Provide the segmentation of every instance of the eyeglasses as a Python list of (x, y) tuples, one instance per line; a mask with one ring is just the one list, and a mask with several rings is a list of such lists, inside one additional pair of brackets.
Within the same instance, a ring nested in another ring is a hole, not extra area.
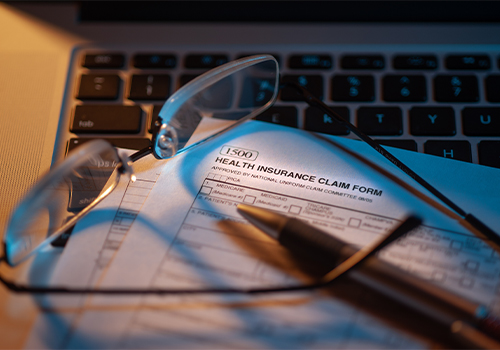
[[(279, 69), (277, 61), (271, 55), (260, 55), (245, 58), (227, 63), (200, 76), (181, 88), (165, 102), (156, 121), (150, 146), (135, 153), (129, 157), (102, 140), (91, 141), (77, 148), (60, 164), (43, 177), (23, 199), (11, 217), (4, 238), (4, 257), (0, 259), (12, 266), (19, 264), (56, 239), (83, 217), (116, 187), (121, 175), (127, 174), (133, 182), (135, 178), (131, 164), (150, 153), (159, 159), (167, 159), (191, 149), (260, 114), (275, 102), (281, 86), (293, 90), (297, 95), (311, 106), (316, 107), (352, 132), (393, 163), (452, 209), (484, 236), (500, 246), (499, 236), (474, 216), (468, 214), (374, 141), (311, 94), (302, 86), (292, 83), (279, 86)], [(309, 285), (246, 289), (221, 288), (190, 290), (145, 289), (77, 289), (53, 287), (32, 287), (15, 284), (0, 277), (0, 281), (10, 289), (19, 292), (46, 293), (154, 294), (235, 293), (259, 293), (311, 289), (330, 285), (339, 277), (394, 240), (405, 234), (420, 224), (420, 219), (410, 217), (383, 239), (354, 255), (331, 271), (327, 276), (333, 276), (329, 280)], [(216, 119), (220, 126), (201, 139), (193, 142), (193, 135), (203, 118)]]

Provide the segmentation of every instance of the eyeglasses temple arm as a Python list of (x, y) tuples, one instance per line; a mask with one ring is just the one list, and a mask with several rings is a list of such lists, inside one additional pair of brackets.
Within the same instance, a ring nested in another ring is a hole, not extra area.
[(323, 112), (335, 119), (340, 124), (348, 129), (391, 162), (421, 185), (454, 211), (473, 227), (487, 238), (500, 247), (500, 236), (494, 231), (481, 221), (471, 214), (467, 213), (443, 194), (421, 177), (403, 163), (374, 140), (365, 134), (355, 126), (343, 118), (324, 103), (313, 95), (306, 89), (298, 84), (294, 83), (284, 83), (283, 86), (293, 88), (299, 93), (303, 100), (311, 106), (319, 108)]
[(142, 158), (147, 155), (152, 153), (152, 147), (151, 145), (138, 151), (129, 156), (130, 160), (133, 162), (134, 162)]

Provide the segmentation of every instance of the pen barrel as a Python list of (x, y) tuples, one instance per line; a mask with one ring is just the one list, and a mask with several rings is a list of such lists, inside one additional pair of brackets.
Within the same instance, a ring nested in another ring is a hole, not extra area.
[[(475, 324), (486, 316), (486, 309), (479, 304), (469, 301), (430, 282), (409, 273), (372, 255), (358, 267), (348, 273), (346, 277), (365, 287), (370, 288), (393, 300), (446, 324), (458, 319)], [(278, 237), (280, 243), (287, 248), (300, 254), (313, 262), (332, 269), (357, 251), (357, 248), (342, 241), (297, 219), (289, 219)]]

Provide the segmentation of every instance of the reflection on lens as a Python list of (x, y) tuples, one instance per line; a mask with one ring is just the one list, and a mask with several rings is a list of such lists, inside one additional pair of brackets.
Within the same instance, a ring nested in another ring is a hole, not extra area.
[[(66, 163), (62, 164), (40, 182), (30, 193), (19, 206), (9, 224), (5, 238), (6, 248), (6, 253), (9, 263), (16, 264), (28, 256), (36, 249), (48, 243), (75, 221), (78, 216), (74, 214), (93, 205), (100, 194), (115, 186), (119, 178), (115, 169), (119, 161), (116, 151), (108, 144), (100, 140), (95, 148), (91, 144), (88, 148), (89, 153), (77, 154), (77, 149), (74, 156), (70, 154)], [(68, 221), (68, 217), (73, 218)]]
[[(261, 56), (254, 56), (229, 63), (214, 71), (209, 72), (197, 78), (177, 92), (166, 102), (159, 114), (163, 124), (175, 129), (178, 136), (178, 152), (183, 151), (188, 143), (190, 143), (193, 134), (200, 123), (205, 118), (223, 120), (227, 123), (220, 123), (209, 136), (195, 143), (197, 144), (206, 140), (212, 136), (244, 120), (250, 119), (269, 107), (276, 98), (278, 87), (278, 67), (275, 59), (270, 56), (263, 55)], [(159, 141), (163, 135), (161, 129), (155, 140), (154, 154), (159, 158), (168, 158), (173, 155), (168, 155), (160, 149)]]

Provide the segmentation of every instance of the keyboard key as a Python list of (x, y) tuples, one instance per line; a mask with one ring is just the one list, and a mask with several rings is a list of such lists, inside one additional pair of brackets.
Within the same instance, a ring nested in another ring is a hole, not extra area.
[[(238, 55), (237, 59), (238, 58), (239, 59), (251, 56), (257, 55), (261, 55), (263, 53), (258, 52), (256, 53), (245, 53)], [(273, 54), (265, 52), (268, 54), (274, 57), (279, 65), (281, 64), (281, 56), (278, 54)]]
[(417, 143), (413, 140), (392, 139), (389, 139), (383, 140), (378, 139), (376, 140), (380, 145), (393, 147), (412, 151), (417, 151)]
[(403, 131), (402, 122), (402, 113), (400, 108), (394, 107), (360, 107), (357, 112), (357, 125), (360, 130), (369, 135), (401, 135)]
[(464, 108), (462, 111), (462, 121), (464, 134), (468, 136), (500, 136), (500, 108), (493, 108)]
[[(69, 228), (63, 233), (58, 237), (51, 242), (51, 246), (55, 247), (64, 248), (68, 241), (75, 226), (72, 226)], [(72, 209), (71, 206), (67, 209), (71, 210)], [(69, 220), (71, 217), (68, 218), (68, 219)]]
[(476, 102), (479, 100), (478, 83), (476, 76), (470, 75), (457, 76), (453, 75), (437, 75), (434, 81), (435, 100), (441, 102)]
[[(233, 99), (234, 88), (233, 80), (229, 77), (227, 77), (210, 86), (210, 95), (206, 95), (202, 94), (197, 96), (200, 98), (199, 103), (205, 105), (203, 106), (218, 109), (226, 109), (230, 107)], [(181, 76), (179, 82), (180, 86), (179, 88), (183, 86), (200, 75), (187, 74)]]
[(454, 159), (468, 162), (472, 161), (471, 151), (471, 147), (469, 141), (427, 141), (424, 145), (424, 152), (428, 154), (439, 156), (441, 157)]
[(486, 78), (485, 82), (486, 88), (486, 99), (490, 102), (500, 102), (500, 75), (491, 75)]
[[(330, 116), (324, 113), (320, 109), (313, 107), (308, 107), (305, 112), (305, 124), (304, 129), (310, 131), (323, 133), (333, 135), (345, 135), (349, 134), (349, 129), (343, 126)], [(333, 111), (337, 113), (346, 120), (349, 121), (349, 110), (347, 107), (329, 106)]]
[(481, 141), (478, 145), (479, 164), (488, 166), (493, 167), (500, 168), (500, 141)]
[(141, 126), (142, 109), (138, 106), (104, 105), (80, 105), (75, 108), (74, 116), (70, 131), (76, 133), (122, 133), (127, 134), (140, 132)]
[(423, 102), (427, 100), (426, 81), (424, 76), (418, 75), (388, 75), (383, 78), (383, 100), (390, 102)]
[(115, 74), (84, 74), (81, 76), (79, 89), (77, 94), (77, 98), (83, 100), (91, 99), (98, 100), (114, 100), (118, 98), (120, 85), (120, 78)]
[(485, 70), (490, 69), (491, 65), (489, 56), (483, 55), (451, 55), (446, 57), (445, 62), (446, 68), (456, 70)]
[(276, 89), (275, 86), (276, 81), (274, 79), (270, 79), (254, 77), (246, 77), (243, 83), (242, 91), (239, 103), (239, 107), (246, 108), (252, 108), (265, 105), (266, 103), (270, 101), (274, 94)]
[(180, 76), (179, 81), (179, 88), (183, 86), (192, 80), (199, 76), (200, 75), (194, 74), (184, 74)]
[[(285, 75), (282, 80), (282, 82), (293, 82), (299, 84), (305, 88), (316, 97), (322, 100), (323, 98), (323, 77), (319, 75)], [(301, 101), (300, 95), (292, 88), (286, 87), (281, 90), (281, 100), (286, 101)]]
[(432, 55), (396, 55), (393, 60), (393, 66), (395, 69), (414, 70), (431, 70), (436, 69), (438, 65), (438, 61), (436, 56)]
[(299, 55), (293, 55), (289, 57), (288, 64), (289, 68), (294, 69), (331, 69), (333, 65), (333, 58), (329, 55), (305, 54)]
[(413, 107), (410, 111), (410, 133), (417, 136), (451, 136), (456, 134), (455, 116), (454, 111), (451, 107)]
[(254, 119), (262, 121), (270, 122), (276, 124), (293, 127), (298, 127), (298, 113), (296, 107), (286, 106), (275, 106), (268, 109), (264, 112), (255, 118)]
[(102, 139), (110, 143), (115, 147), (120, 148), (135, 150), (140, 150), (145, 148), (150, 145), (150, 139), (146, 138), (135, 138), (131, 137), (123, 138), (99, 138), (84, 137), (80, 138), (71, 138), (68, 142), (67, 149), (67, 153), (71, 152), (71, 151), (85, 143), (91, 141), (91, 140)]
[(369, 69), (374, 70), (383, 69), (385, 66), (385, 61), (383, 56), (379, 55), (346, 55), (341, 58), (341, 67), (344, 69)]
[(125, 58), (123, 54), (85, 54), (82, 64), (83, 67), (92, 68), (122, 68), (124, 64)]
[(226, 63), (229, 61), (228, 56), (224, 54), (192, 54), (186, 56), (184, 63), (185, 68), (200, 69), (210, 69)]
[(143, 68), (164, 69), (171, 69), (176, 67), (177, 61), (176, 56), (171, 54), (138, 54), (133, 57), (132, 61), (135, 68)]
[(153, 108), (152, 113), (152, 117), (149, 126), (148, 131), (151, 133), (154, 129), (154, 125), (158, 117), (162, 107), (164, 106), (162, 105), (154, 105)]
[(168, 98), (170, 91), (170, 76), (166, 75), (150, 74), (142, 74), (140, 75), (133, 75), (131, 80), (131, 84), (129, 96), (129, 99), (136, 100), (164, 100)]
[(335, 101), (342, 101), (349, 102), (347, 101), (367, 102), (375, 100), (375, 93), (374, 80), (373, 76), (365, 75), (335, 75), (331, 82), (331, 91), (332, 89), (331, 98)]

